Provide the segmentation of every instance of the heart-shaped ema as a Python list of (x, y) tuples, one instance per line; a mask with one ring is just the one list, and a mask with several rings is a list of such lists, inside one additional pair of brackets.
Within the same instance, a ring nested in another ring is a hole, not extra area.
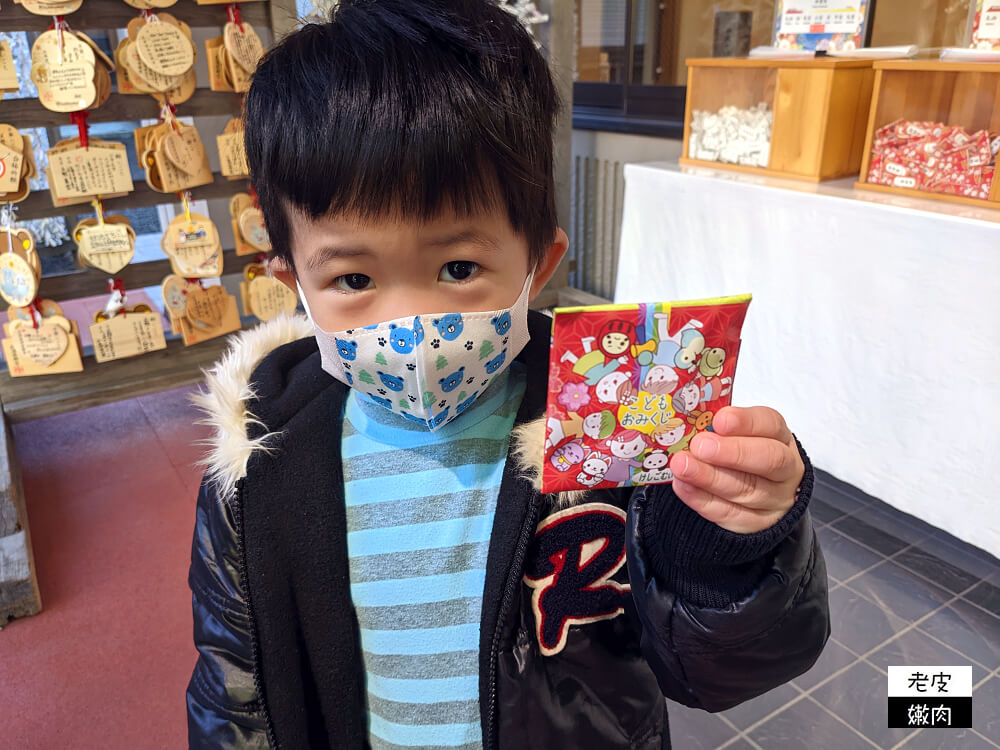
[(85, 263), (109, 274), (115, 274), (125, 267), (134, 258), (134, 236), (129, 233), (129, 227), (122, 224), (106, 224), (102, 225), (81, 227), (77, 234), (80, 257)]
[(195, 127), (183, 127), (179, 132), (173, 130), (164, 136), (161, 143), (161, 147), (166, 156), (177, 168), (190, 175), (197, 173), (204, 157), (204, 150)]
[(249, 207), (243, 210), (239, 216), (239, 229), (245, 240), (256, 249), (263, 252), (269, 252), (272, 248), (262, 212), (259, 208)]
[(206, 288), (196, 287), (188, 292), (185, 313), (186, 317), (192, 324), (209, 329), (218, 327), (221, 323), (224, 315), (227, 298), (227, 294), (222, 286), (213, 286)]
[(11, 331), (14, 345), (23, 356), (42, 367), (47, 367), (55, 363), (65, 352), (69, 344), (69, 335), (63, 327), (49, 319), (41, 323), (37, 329), (31, 324), (20, 324)]
[(140, 58), (151, 69), (163, 76), (182, 76), (194, 65), (194, 48), (189, 37), (178, 27), (166, 22), (157, 23), (147, 23), (140, 28), (135, 40), (136, 49)]
[(260, 59), (264, 52), (262, 41), (250, 24), (244, 21), (240, 24), (229, 22), (225, 24), (223, 37), (225, 49), (231, 58), (245, 71), (249, 73), (254, 72)]
[(161, 243), (165, 253), (173, 259), (176, 273), (187, 278), (195, 278), (217, 276), (221, 274), (222, 266), (222, 254), (218, 231), (213, 222), (208, 218), (192, 212), (189, 220), (183, 215), (176, 216), (168, 226)]
[(256, 317), (264, 321), (268, 321), (282, 314), (291, 314), (297, 306), (297, 296), (288, 286), (276, 279), (265, 276), (256, 276), (249, 282), (248, 289), (249, 302), (251, 310)]
[(192, 290), (201, 288), (199, 284), (190, 282), (179, 276), (171, 274), (164, 279), (161, 288), (164, 303), (170, 314), (174, 317), (184, 317), (188, 296)]

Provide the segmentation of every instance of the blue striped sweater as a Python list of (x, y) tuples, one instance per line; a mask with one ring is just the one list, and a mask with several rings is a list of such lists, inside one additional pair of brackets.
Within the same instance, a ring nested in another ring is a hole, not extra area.
[(525, 389), (525, 371), (515, 362), (507, 372), (495, 380), (464, 414), (434, 432), (399, 417), (352, 389), (346, 401), (342, 443), (351, 591), (358, 617), (367, 684), (369, 737), (373, 750), (400, 748), (482, 748), (478, 691), (478, 644), (486, 560), (498, 494), (509, 445), (509, 436)]

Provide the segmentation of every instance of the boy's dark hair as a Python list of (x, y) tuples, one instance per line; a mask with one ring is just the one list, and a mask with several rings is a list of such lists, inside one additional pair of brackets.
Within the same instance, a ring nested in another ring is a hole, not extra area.
[(532, 261), (537, 263), (553, 240), (556, 229), (552, 134), (560, 102), (547, 63), (518, 19), (490, 0), (342, 0), (325, 24), (309, 24), (288, 36), (265, 56), (256, 71), (245, 104), (245, 143), (252, 179), (276, 255), (291, 265), (290, 225), (295, 209), (313, 218), (347, 212), (368, 220), (396, 217), (415, 220), (432, 220), (449, 204), (460, 216), (503, 206), (514, 229), (526, 239)]

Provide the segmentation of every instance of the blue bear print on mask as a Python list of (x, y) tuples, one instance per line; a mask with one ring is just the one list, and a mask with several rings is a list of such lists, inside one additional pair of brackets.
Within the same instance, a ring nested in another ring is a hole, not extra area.
[(456, 388), (463, 381), (465, 368), (464, 366), (458, 370), (443, 378), (438, 380), (443, 392), (450, 392)]
[(394, 391), (402, 391), (404, 387), (404, 379), (401, 377), (391, 375), (378, 371), (377, 374), (384, 385), (388, 388)]
[(341, 357), (346, 360), (352, 361), (356, 359), (357, 351), (357, 341), (347, 341), (339, 338), (335, 340), (338, 351)]
[(472, 403), (476, 399), (478, 395), (478, 391), (477, 391), (456, 406), (456, 414), (460, 414), (464, 412)]
[(505, 312), (500, 315), (491, 319), (491, 324), (493, 324), (498, 335), (504, 336), (508, 331), (511, 325), (511, 318), (509, 312)]
[(427, 425), (427, 421), (424, 419), (412, 414), (408, 412), (402, 412), (403, 416), (411, 421), (418, 423), (425, 426)]
[(464, 327), (461, 314), (448, 314), (437, 319), (433, 319), (432, 322), (437, 329), (441, 337), (446, 340), (454, 340), (460, 335)]
[(428, 421), (428, 425), (432, 428), (440, 425), (446, 421), (450, 407), (446, 407), (442, 412), (434, 416), (432, 419)]
[(390, 324), (390, 343), (392, 347), (397, 353), (404, 354), (410, 353), (423, 339), (423, 329), (418, 316), (414, 318), (414, 324), (412, 329), (396, 325), (395, 323)]
[(505, 347), (497, 356), (487, 362), (485, 366), (486, 373), (489, 374), (495, 373), (503, 364), (505, 360), (507, 350)]
[(372, 394), (368, 394), (371, 399), (380, 405), (392, 410), (392, 401), (388, 399), (377, 396)]
[(353, 385), (353, 377), (351, 373), (346, 371), (345, 372), (344, 374), (348, 385)]

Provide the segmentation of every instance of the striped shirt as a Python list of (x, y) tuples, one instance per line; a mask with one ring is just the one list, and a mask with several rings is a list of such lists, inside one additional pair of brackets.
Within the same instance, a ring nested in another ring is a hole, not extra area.
[(399, 417), (352, 388), (346, 401), (342, 444), (351, 592), (357, 613), (367, 684), (369, 739), (373, 750), (400, 748), (482, 748), (478, 694), (480, 617), (488, 547), (512, 426), (525, 389), (525, 369), (516, 361), (459, 417), (434, 432)]

